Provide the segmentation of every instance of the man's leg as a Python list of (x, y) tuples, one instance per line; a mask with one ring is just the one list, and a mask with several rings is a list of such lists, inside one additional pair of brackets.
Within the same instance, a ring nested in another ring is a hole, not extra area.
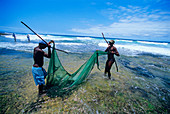
[(39, 92), (39, 94), (40, 96), (43, 92), (43, 84), (38, 86)]
[(108, 63), (109, 61), (107, 59), (105, 66), (105, 70), (104, 75), (105, 73), (105, 76), (108, 71)]
[(108, 78), (111, 79), (111, 75), (110, 70), (112, 66), (112, 64), (115, 62), (109, 61), (108, 64)]

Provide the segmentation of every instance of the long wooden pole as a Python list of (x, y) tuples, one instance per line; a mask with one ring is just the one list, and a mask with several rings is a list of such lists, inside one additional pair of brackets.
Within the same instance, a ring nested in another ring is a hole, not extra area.
[[(115, 64), (117, 72), (118, 72), (118, 68), (117, 63), (115, 58)], [(105, 38), (103, 32), (102, 35), (107, 44), (109, 44), (107, 40)]]
[(109, 44), (107, 40), (105, 38), (103, 32), (102, 35), (107, 44)]
[[(35, 32), (27, 25), (23, 22), (21, 20), (22, 25), (23, 24), (29, 29), (42, 40), (47, 44), (47, 43), (44, 39), (39, 36), (41, 35), (39, 35)], [(58, 49), (54, 48), (57, 50), (68, 54), (69, 53), (63, 50)]]

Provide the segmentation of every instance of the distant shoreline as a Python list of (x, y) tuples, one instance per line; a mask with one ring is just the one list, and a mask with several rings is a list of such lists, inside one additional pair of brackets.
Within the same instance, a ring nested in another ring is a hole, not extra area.
[(10, 33), (2, 32), (0, 32), (0, 35), (10, 35)]

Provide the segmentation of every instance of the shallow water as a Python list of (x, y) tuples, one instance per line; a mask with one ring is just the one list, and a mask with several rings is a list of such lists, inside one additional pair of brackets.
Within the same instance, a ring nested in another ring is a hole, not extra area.
[[(107, 77), (103, 76), (104, 67), (105, 67), (106, 56), (101, 56), (99, 59), (100, 67), (101, 71), (95, 67), (89, 76), (86, 81), (68, 95), (62, 97), (58, 97), (52, 98), (49, 94), (45, 94), (40, 97), (38, 95), (38, 91), (34, 83), (31, 72), (32, 64), (33, 64), (32, 53), (17, 51), (1, 48), (0, 51), (0, 97), (1, 101), (0, 106), (1, 113), (59, 113), (63, 112), (78, 113), (118, 113), (122, 112), (129, 113), (170, 113), (170, 80), (169, 76), (170, 72), (170, 57), (164, 56), (156, 56), (149, 54), (143, 54), (136, 56), (121, 56), (116, 58), (119, 68), (119, 72), (116, 72), (114, 64), (112, 70), (112, 80), (108, 80)], [(72, 73), (78, 69), (93, 53), (87, 53), (81, 54), (71, 53), (68, 55), (59, 52), (59, 57), (65, 69)], [(45, 69), (47, 69), (48, 64), (49, 60), (45, 58)]]

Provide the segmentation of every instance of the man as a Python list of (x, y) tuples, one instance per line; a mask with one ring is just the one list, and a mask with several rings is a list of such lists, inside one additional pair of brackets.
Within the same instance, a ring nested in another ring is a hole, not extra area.
[(16, 43), (16, 37), (15, 33), (13, 33), (14, 40)]
[[(34, 63), (32, 68), (32, 72), (35, 83), (38, 88), (39, 92), (39, 95), (41, 95), (43, 90), (43, 84), (45, 84), (45, 78), (47, 75), (47, 73), (43, 67), (42, 67), (44, 63), (44, 57), (51, 58), (51, 48), (50, 50), (51, 46), (50, 43), (54, 43), (54, 41), (50, 41), (49, 43), (43, 42), (45, 41), (40, 41), (39, 44), (40, 45), (34, 48), (34, 53), (33, 57), (34, 59)], [(42, 49), (46, 49), (44, 48), (48, 47), (48, 54), (43, 51)]]
[(117, 56), (120, 56), (118, 51), (117, 51), (116, 47), (113, 46), (115, 42), (114, 40), (111, 40), (108, 45), (107, 50), (106, 48), (105, 52), (108, 52), (108, 60), (106, 62), (105, 68), (105, 72), (104, 72), (106, 76), (106, 73), (108, 73), (108, 78), (111, 79), (111, 75), (110, 70), (112, 66), (112, 65), (115, 61), (114, 54)]
[(28, 42), (30, 42), (30, 37), (28, 33), (27, 36)]

